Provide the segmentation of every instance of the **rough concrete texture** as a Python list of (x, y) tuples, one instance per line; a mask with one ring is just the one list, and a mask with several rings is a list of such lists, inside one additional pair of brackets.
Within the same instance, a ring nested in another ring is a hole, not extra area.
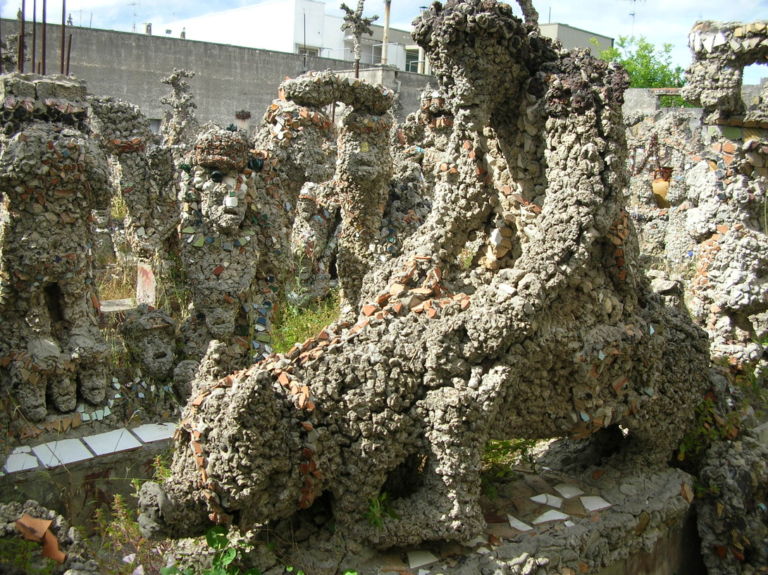
[(702, 543), (702, 554), (709, 573), (727, 575), (763, 573), (768, 565), (768, 447), (748, 435), (738, 441), (716, 443), (709, 451), (698, 479), (705, 496), (697, 501), (698, 528)]
[(395, 94), (385, 88), (338, 76), (329, 72), (310, 74), (281, 83), (281, 94), (298, 104), (319, 108), (339, 102), (346, 106), (341, 115), (339, 127), (336, 169), (332, 183), (333, 191), (341, 211), (342, 226), (339, 234), (337, 264), (341, 290), (342, 307), (350, 311), (357, 307), (362, 279), (376, 261), (380, 245), (378, 239), (383, 213), (388, 197), (388, 188), (392, 173), (392, 159), (390, 151), (390, 131), (394, 122), (390, 111)]
[[(768, 261), (766, 253), (766, 205), (768, 188), (768, 131), (754, 128), (722, 127), (703, 124), (700, 110), (666, 110), (647, 115), (632, 115), (627, 118), (629, 144), (633, 174), (630, 183), (631, 203), (630, 212), (638, 230), (641, 251), (653, 289), (671, 304), (683, 307), (709, 333), (712, 357), (755, 369), (759, 380), (765, 377), (766, 365), (763, 346), (759, 343), (768, 332)], [(670, 167), (670, 177), (665, 181), (660, 167)], [(654, 196), (654, 188), (665, 197)]]
[(258, 223), (255, 218), (256, 193), (248, 166), (249, 144), (244, 134), (207, 126), (197, 138), (188, 170), (182, 173), (180, 197), (183, 203), (179, 227), (181, 260), (192, 295), (192, 312), (182, 329), (186, 358), (200, 361), (214, 339), (222, 342), (230, 350), (220, 358), (229, 358), (220, 368), (228, 371), (249, 360), (250, 338), (259, 315), (255, 282), (262, 248), (259, 244)]
[(161, 103), (170, 107), (165, 116), (161, 128), (161, 133), (165, 144), (174, 148), (179, 147), (183, 148), (193, 143), (199, 130), (199, 125), (197, 121), (195, 111), (197, 107), (192, 96), (188, 80), (194, 77), (195, 73), (187, 70), (174, 68), (173, 72), (161, 81), (171, 87), (172, 92), (161, 99)]
[[(768, 132), (765, 128), (764, 110), (743, 110), (737, 95), (742, 66), (765, 56), (765, 22), (749, 24), (698, 23), (691, 33), (691, 46), (701, 55), (689, 73), (690, 90), (697, 94), (705, 110), (667, 110), (627, 115), (632, 170), (630, 211), (638, 229), (641, 249), (653, 290), (670, 304), (681, 307), (709, 333), (711, 357), (749, 384), (739, 387), (721, 376), (711, 392), (728, 418), (746, 428), (757, 423), (764, 407), (753, 397), (764, 389), (768, 367), (766, 344), (768, 332), (768, 210)], [(734, 441), (716, 441), (709, 450), (698, 477), (703, 497), (697, 504), (702, 555), (710, 573), (759, 573), (766, 569), (768, 514), (765, 505), (766, 493), (765, 448), (748, 436)]]
[[(275, 292), (281, 285), (292, 301), (300, 302), (307, 297), (324, 296), (329, 289), (337, 241), (338, 207), (332, 184), (337, 149), (336, 136), (331, 117), (321, 108), (310, 105), (300, 105), (290, 100), (277, 99), (269, 106), (265, 114), (263, 123), (255, 138), (254, 145), (257, 164), (254, 178), (256, 189), (263, 189), (263, 198), (259, 207), (259, 222), (262, 230), (268, 236), (263, 254), (263, 276), (267, 279), (261, 288), (264, 293)], [(300, 281), (290, 281), (297, 276)]]
[[(663, 465), (692, 417), (692, 405), (703, 389), (708, 355), (705, 334), (651, 292), (639, 266), (637, 245), (623, 201), (626, 149), (620, 111), (626, 73), (581, 53), (557, 52), (537, 31), (514, 17), (509, 6), (485, 0), (434, 4), (416, 23), (415, 38), (428, 51), (455, 121), (446, 149), (446, 168), (436, 176), (433, 208), (423, 225), (404, 241), (401, 255), (371, 269), (362, 282), (358, 321), (333, 324), (286, 356), (275, 356), (218, 380), (198, 379), (178, 432), (172, 477), (161, 485), (147, 483), (142, 491), (142, 525), (147, 533), (179, 535), (202, 532), (211, 521), (249, 527), (305, 513), (333, 519), (337, 536), (385, 547), (438, 539), (467, 541), (486, 525), (478, 503), (482, 446), (492, 437), (583, 437), (619, 423), (630, 430), (629, 448), (636, 462)], [(391, 513), (375, 527), (365, 519), (370, 504), (392, 485)], [(479, 249), (466, 260), (459, 255), (467, 244)], [(490, 246), (495, 261), (484, 255)]]
[(178, 208), (174, 183), (175, 169), (170, 147), (162, 147), (154, 144), (148, 121), (134, 105), (109, 98), (90, 98), (91, 115), (89, 125), (93, 134), (104, 150), (116, 159), (117, 165), (115, 188), (127, 208), (127, 215), (124, 221), (124, 228), (131, 252), (137, 258), (158, 260), (170, 252), (169, 243), (177, 224)]
[(162, 310), (149, 308), (145, 303), (136, 308), (128, 311), (121, 328), (125, 344), (132, 358), (140, 364), (142, 373), (158, 381), (168, 380), (172, 376), (175, 365), (176, 329), (176, 322)]
[[(768, 21), (763, 20), (750, 23), (731, 22), (725, 23), (706, 21), (696, 23), (689, 36), (689, 46), (692, 50), (694, 62), (686, 74), (686, 84), (682, 91), (683, 97), (702, 105), (710, 121), (725, 120), (734, 116), (743, 116), (746, 110), (741, 95), (742, 80), (744, 67), (756, 63), (768, 63)], [(745, 119), (760, 122), (768, 122), (768, 95), (763, 91), (757, 108), (749, 111)]]
[(104, 398), (106, 377), (102, 363), (106, 352), (105, 342), (97, 326), (98, 300), (93, 288), (89, 253), (91, 233), (88, 217), (91, 210), (108, 205), (109, 190), (106, 158), (93, 139), (79, 129), (85, 116), (84, 88), (75, 82), (14, 74), (2, 78), (6, 103), (22, 112), (6, 124), (0, 151), (0, 307), (3, 327), (0, 337), (0, 377), (3, 386), (26, 418), (36, 422), (45, 418), (49, 406), (61, 412), (74, 411), (78, 396), (96, 404)]

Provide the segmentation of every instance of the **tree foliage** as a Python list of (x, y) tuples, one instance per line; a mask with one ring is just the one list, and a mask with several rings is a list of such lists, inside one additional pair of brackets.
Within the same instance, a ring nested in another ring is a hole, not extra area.
[(683, 68), (678, 66), (673, 66), (671, 52), (673, 46), (667, 43), (663, 44), (662, 49), (658, 49), (644, 37), (620, 36), (614, 47), (600, 52), (600, 59), (621, 64), (627, 71), (630, 77), (630, 88), (665, 88), (680, 87), (684, 85)]

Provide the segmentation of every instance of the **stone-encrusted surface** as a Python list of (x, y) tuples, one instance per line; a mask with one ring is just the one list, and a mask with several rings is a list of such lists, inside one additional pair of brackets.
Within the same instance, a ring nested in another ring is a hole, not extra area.
[[(92, 137), (75, 127), (84, 119), (85, 102), (56, 100), (55, 82), (37, 77), (3, 76), (6, 99), (27, 98), (32, 110), (49, 110), (46, 122), (35, 121), (34, 114), (21, 124), (6, 124), (19, 130), (3, 141), (0, 150), (0, 309), (3, 327), (0, 331), (0, 380), (25, 417), (33, 421), (44, 420), (50, 408), (63, 412), (74, 411), (79, 396), (96, 405), (104, 399), (106, 383), (103, 362), (107, 349), (97, 325), (98, 301), (93, 284), (89, 251), (91, 243), (90, 211), (108, 206), (110, 194), (106, 158)], [(79, 97), (84, 93), (77, 83), (67, 80), (60, 89), (64, 95)], [(50, 111), (52, 105), (69, 110), (55, 120)], [(30, 96), (23, 90), (26, 85), (32, 91)]]
[(697, 502), (698, 528), (702, 543), (702, 553), (709, 573), (728, 575), (755, 574), (763, 572), (768, 564), (768, 447), (751, 437), (747, 436), (737, 441), (716, 443), (709, 449), (698, 480), (706, 495)]
[[(715, 121), (745, 114), (746, 110), (741, 95), (742, 80), (744, 67), (756, 63), (768, 63), (768, 21), (763, 20), (750, 23), (730, 22), (725, 23), (708, 21), (696, 23), (689, 36), (689, 46), (693, 54), (694, 62), (687, 72), (686, 83), (682, 93), (685, 98), (702, 104), (709, 119)], [(749, 110), (745, 119), (749, 121), (768, 122), (768, 94), (765, 87), (760, 97), (761, 101), (756, 109)]]
[[(201, 379), (183, 415), (171, 477), (163, 485), (147, 484), (142, 491), (142, 525), (148, 533), (184, 534), (203, 531), (211, 520), (248, 527), (305, 513), (331, 513), (338, 536), (385, 547), (438, 539), (467, 541), (486, 525), (478, 503), (481, 448), (490, 437), (582, 437), (619, 423), (629, 429), (632, 456), (647, 464), (663, 465), (685, 430), (704, 385), (708, 358), (706, 335), (652, 294), (639, 268), (637, 244), (623, 202), (626, 150), (620, 113), (626, 73), (581, 53), (559, 52), (501, 3), (474, 0), (433, 5), (416, 24), (415, 38), (428, 50), (455, 121), (445, 152), (447, 168), (437, 176), (432, 212), (404, 245), (400, 256), (374, 268), (364, 279), (358, 321), (333, 324), (286, 356), (275, 356), (217, 381)], [(458, 254), (477, 237), (480, 249), (507, 240), (512, 247), (497, 265), (464, 264)], [(371, 503), (394, 477), (404, 478), (390, 502), (392, 510), (376, 528), (364, 519)], [(507, 184), (497, 185), (504, 170)]]

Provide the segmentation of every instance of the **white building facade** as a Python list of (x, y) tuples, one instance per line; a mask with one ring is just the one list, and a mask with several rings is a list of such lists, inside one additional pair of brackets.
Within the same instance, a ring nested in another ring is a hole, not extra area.
[[(343, 17), (326, 14), (327, 3), (320, 0), (264, 0), (252, 5), (175, 22), (167, 32), (184, 30), (185, 37), (194, 40), (284, 52), (310, 55), (353, 62), (353, 38), (342, 31)], [(431, 70), (424, 52), (413, 40), (409, 31), (390, 28), (387, 45), (387, 62), (382, 61), (384, 31), (382, 14), (372, 28), (374, 34), (362, 38), (361, 65), (377, 65), (386, 64), (408, 72), (430, 74)], [(545, 24), (541, 26), (543, 35), (562, 41), (566, 48), (581, 47), (592, 48), (595, 39), (601, 50), (613, 46), (614, 39), (560, 24)]]

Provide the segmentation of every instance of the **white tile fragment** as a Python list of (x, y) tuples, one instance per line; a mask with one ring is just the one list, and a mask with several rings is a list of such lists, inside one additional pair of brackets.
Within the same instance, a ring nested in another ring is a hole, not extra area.
[(562, 505), (563, 500), (560, 498), (551, 494), (545, 493), (537, 495), (529, 498), (534, 502), (547, 505), (559, 509)]
[(578, 487), (571, 484), (561, 483), (553, 487), (564, 499), (570, 499), (579, 495), (583, 495), (584, 492)]
[(565, 526), (570, 528), (575, 526), (576, 525), (573, 521), (569, 520), (566, 520), (564, 523)]
[(6, 473), (14, 473), (37, 468), (39, 464), (37, 457), (27, 452), (18, 452), (15, 450), (7, 458), (3, 468)]
[(46, 467), (54, 467), (93, 458), (93, 455), (79, 439), (64, 439), (43, 444), (33, 447), (32, 450), (35, 454)]
[(173, 435), (176, 429), (176, 423), (167, 423), (157, 424), (151, 423), (149, 424), (144, 424), (130, 430), (135, 435), (143, 442), (148, 443), (170, 439)]
[(522, 532), (526, 532), (532, 530), (532, 527), (524, 522), (511, 515), (508, 515), (508, 519), (510, 527)]
[(91, 449), (97, 455), (105, 455), (137, 448), (142, 445), (127, 429), (123, 428), (83, 438), (83, 440)]
[(601, 497), (599, 496), (583, 496), (579, 499), (581, 499), (582, 504), (586, 510), (590, 512), (599, 511), (611, 507), (612, 505)]
[(10, 453), (13, 454), (24, 454), (22, 453), (31, 454), (33, 449), (29, 446), (18, 446), (14, 448), (14, 450)]
[(409, 566), (410, 569), (416, 569), (420, 567), (428, 565), (437, 561), (439, 559), (429, 551), (416, 550), (414, 551), (408, 551), (407, 554)]
[(536, 525), (545, 523), (549, 522), (568, 520), (570, 516), (559, 511), (553, 509), (547, 511), (539, 516), (533, 520), (533, 524)]

